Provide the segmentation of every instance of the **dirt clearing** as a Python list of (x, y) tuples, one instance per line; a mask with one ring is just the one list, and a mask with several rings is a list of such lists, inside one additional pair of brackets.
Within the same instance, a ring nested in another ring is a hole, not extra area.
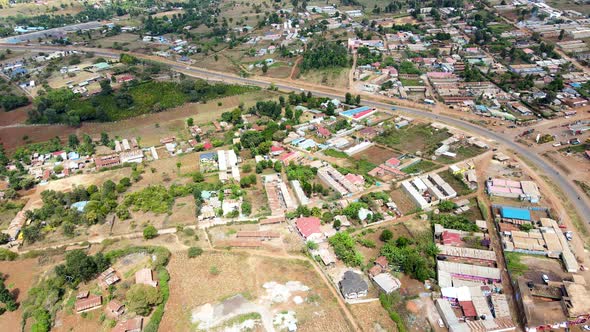
[[(193, 312), (205, 314), (207, 310), (219, 305), (228, 305), (235, 310), (234, 318), (258, 311), (257, 320), (262, 323), (266, 311), (271, 312), (273, 317), (279, 313), (286, 314), (293, 311), (299, 331), (351, 331), (338, 307), (336, 300), (318, 275), (311, 273), (312, 268), (307, 261), (283, 258), (264, 257), (242, 252), (207, 252), (197, 258), (189, 259), (184, 252), (173, 255), (168, 267), (171, 274), (170, 289), (171, 294), (161, 326), (162, 331), (193, 331), (196, 327), (193, 318)], [(265, 310), (256, 310), (259, 306), (266, 306)], [(310, 290), (303, 291), (303, 285)], [(205, 315), (200, 318), (212, 317)]]

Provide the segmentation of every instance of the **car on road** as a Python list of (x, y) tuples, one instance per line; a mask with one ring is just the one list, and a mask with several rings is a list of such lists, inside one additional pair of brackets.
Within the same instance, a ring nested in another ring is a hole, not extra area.
[(572, 145), (577, 145), (581, 144), (581, 142), (578, 138), (574, 138), (572, 139), (568, 142)]
[(561, 146), (561, 143), (559, 142), (557, 142), (553, 144), (553, 147), (557, 147)]
[(550, 280), (548, 276), (545, 274), (543, 274), (542, 277), (543, 282), (547, 284), (548, 284)]
[(573, 239), (573, 233), (572, 231), (568, 231), (564, 233), (565, 236), (568, 241), (572, 241)]
[(394, 111), (398, 109), (395, 107), (391, 107), (391, 110), (395, 110)]
[(585, 331), (590, 331), (590, 325), (584, 325), (583, 328)]
[(510, 129), (513, 129), (517, 127), (515, 125), (511, 125), (507, 127)]

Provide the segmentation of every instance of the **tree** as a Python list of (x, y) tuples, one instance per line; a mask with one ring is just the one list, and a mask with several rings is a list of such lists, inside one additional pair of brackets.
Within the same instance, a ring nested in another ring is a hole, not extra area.
[(56, 267), (56, 273), (63, 278), (67, 280), (71, 280), (74, 284), (91, 280), (99, 271), (99, 267), (93, 256), (88, 256), (83, 250), (75, 250), (66, 254), (66, 263)]
[(335, 229), (339, 229), (341, 226), (341, 221), (339, 219), (335, 219), (333, 222), (333, 226)]
[(152, 225), (148, 225), (148, 226), (144, 228), (143, 233), (143, 238), (147, 240), (155, 238), (158, 234), (158, 232), (156, 228)]
[(563, 28), (560, 32), (558, 39), (560, 40), (564, 40), (563, 39), (565, 35), (565, 31)]
[(157, 288), (142, 284), (134, 284), (129, 290), (126, 294), (127, 304), (127, 308), (131, 311), (141, 316), (149, 316), (152, 307), (161, 303), (163, 299), (162, 300), (162, 295)]
[(190, 116), (187, 120), (187, 126), (192, 127), (194, 124), (194, 119), (191, 117)]
[(391, 240), (393, 238), (393, 234), (390, 230), (386, 229), (384, 230), (383, 230), (380, 236), (380, 240), (383, 242), (387, 242)]
[(103, 80), (101, 81), (100, 82), (101, 91), (100, 93), (101, 95), (106, 96), (112, 94), (113, 90), (110, 84), (110, 81), (108, 80)]
[(202, 173), (200, 172), (196, 172), (192, 174), (192, 176), (193, 182), (198, 183), (202, 182), (204, 181), (204, 177)]
[(265, 75), (266, 74), (268, 70), (268, 66), (266, 62), (267, 61), (263, 61), (262, 67), (262, 71)]
[(80, 143), (78, 138), (76, 134), (70, 134), (68, 137), (68, 146), (73, 149), (75, 149), (79, 144)]
[(274, 168), (275, 172), (279, 173), (280, 172), (282, 171), (282, 165), (280, 161), (276, 161), (274, 164)]
[(355, 99), (355, 103), (356, 105), (360, 105), (361, 103), (361, 96), (359, 95), (357, 95)]
[(445, 212), (449, 212), (456, 208), (456, 204), (453, 202), (449, 200), (444, 200), (440, 202), (438, 206), (440, 211)]
[(351, 93), (347, 92), (345, 95), (345, 104), (351, 105), (352, 103), (353, 105), (353, 98)]
[(5, 309), (9, 311), (14, 311), (16, 310), (18, 306), (16, 302), (15, 298), (9, 290), (5, 287), (4, 280), (0, 279), (0, 302), (4, 303), (5, 305)]
[(188, 250), (188, 257), (190, 258), (194, 258), (201, 255), (203, 253), (203, 249), (202, 249), (198, 247), (190, 247)]

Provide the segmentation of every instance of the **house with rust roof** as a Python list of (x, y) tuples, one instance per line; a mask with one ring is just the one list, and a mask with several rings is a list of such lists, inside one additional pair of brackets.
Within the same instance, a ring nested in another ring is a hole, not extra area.
[(116, 300), (111, 300), (106, 306), (105, 311), (107, 316), (114, 319), (118, 318), (125, 313), (125, 306), (120, 302)]
[(80, 313), (93, 310), (99, 308), (102, 304), (102, 296), (97, 295), (93, 295), (86, 298), (81, 299), (77, 300), (75, 304), (75, 308), (77, 313)]

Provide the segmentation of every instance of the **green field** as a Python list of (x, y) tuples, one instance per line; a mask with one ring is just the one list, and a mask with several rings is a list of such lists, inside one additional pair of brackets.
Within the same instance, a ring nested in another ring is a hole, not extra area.
[(404, 152), (409, 152), (413, 153), (417, 151), (427, 151), (436, 148), (437, 144), (443, 140), (451, 136), (447, 130), (438, 130), (427, 124), (419, 124), (404, 127), (400, 129), (392, 128), (387, 129), (384, 133), (376, 137), (375, 141), (379, 143)]
[(420, 161), (414, 164), (407, 167), (401, 169), (401, 171), (407, 174), (411, 174), (427, 172), (435, 169), (439, 166), (438, 165), (430, 161), (426, 160), (420, 160)]
[(452, 164), (462, 160), (472, 158), (486, 151), (485, 149), (482, 149), (475, 146), (467, 145), (463, 145), (452, 151), (458, 155), (454, 158), (443, 156), (441, 156), (436, 160), (442, 163), (448, 164)]

